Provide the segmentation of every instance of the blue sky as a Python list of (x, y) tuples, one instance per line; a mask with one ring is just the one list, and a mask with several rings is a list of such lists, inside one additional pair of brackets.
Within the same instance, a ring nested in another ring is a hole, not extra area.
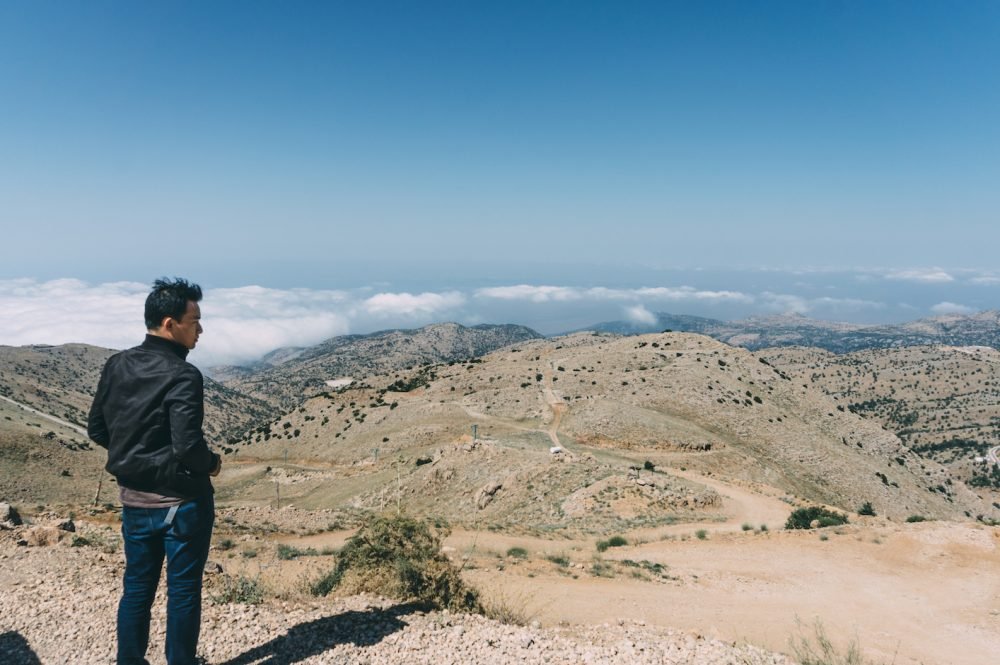
[[(91, 285), (183, 274), (216, 288), (375, 289), (400, 293), (449, 292), (510, 285), (741, 290), (750, 270), (820, 269), (996, 271), (1000, 231), (1000, 2), (569, 2), (270, 3), (262, 2), (8, 2), (0, 5), (0, 214), (0, 280), (73, 278)], [(942, 301), (978, 309), (992, 305), (981, 284), (961, 303), (959, 294), (894, 295), (892, 307), (918, 300), (920, 316)], [(842, 298), (877, 300), (861, 280)], [(786, 282), (766, 289), (804, 297), (789, 272)]]

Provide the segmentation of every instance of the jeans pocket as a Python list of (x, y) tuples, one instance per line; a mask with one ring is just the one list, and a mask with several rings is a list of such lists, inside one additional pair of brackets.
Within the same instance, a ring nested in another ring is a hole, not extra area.
[(151, 518), (149, 509), (131, 507), (127, 506), (123, 506), (121, 516), (123, 534), (128, 537), (139, 538), (147, 536), (153, 531), (152, 524), (153, 519)]
[(173, 536), (180, 540), (190, 540), (210, 529), (212, 524), (214, 508), (211, 500), (199, 499), (185, 502), (178, 507), (170, 528)]

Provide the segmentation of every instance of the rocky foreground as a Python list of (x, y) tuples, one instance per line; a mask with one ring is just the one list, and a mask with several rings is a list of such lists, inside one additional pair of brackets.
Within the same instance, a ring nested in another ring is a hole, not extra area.
[[(206, 585), (200, 650), (208, 663), (230, 665), (312, 663), (552, 663), (786, 664), (792, 662), (781, 655), (630, 621), (591, 627), (571, 626), (509, 625), (480, 616), (424, 610), (416, 606), (370, 597), (288, 600), (265, 599), (261, 605), (215, 602), (213, 591), (224, 573), (214, 572)], [(0, 530), (0, 662), (9, 665), (48, 663), (114, 663), (114, 624), (123, 563), (121, 554), (88, 544), (64, 521), (48, 526), (13, 526)], [(149, 660), (155, 664), (163, 663), (165, 592), (162, 583), (153, 615)]]

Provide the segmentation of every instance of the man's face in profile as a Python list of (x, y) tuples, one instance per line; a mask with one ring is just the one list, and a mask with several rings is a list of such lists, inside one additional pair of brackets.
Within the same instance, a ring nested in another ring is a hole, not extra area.
[(180, 320), (172, 319), (165, 324), (170, 326), (173, 341), (178, 343), (189, 349), (194, 349), (200, 335), (203, 331), (200, 321), (201, 316), (199, 303), (188, 301), (186, 310)]

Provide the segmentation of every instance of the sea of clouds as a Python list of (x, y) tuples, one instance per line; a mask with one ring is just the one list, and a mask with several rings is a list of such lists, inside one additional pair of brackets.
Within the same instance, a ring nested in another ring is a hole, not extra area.
[[(483, 322), (525, 324), (547, 335), (619, 318), (643, 325), (654, 325), (657, 312), (736, 318), (753, 314), (793, 313), (838, 320), (918, 318), (922, 316), (971, 313), (985, 307), (1000, 280), (996, 274), (979, 272), (959, 274), (935, 268), (920, 270), (858, 271), (832, 281), (824, 271), (785, 272), (778, 281), (761, 281), (762, 270), (741, 280), (746, 288), (698, 288), (690, 286), (643, 286), (634, 288), (529, 284), (522, 283), (414, 292), (367, 287), (344, 290), (250, 286), (205, 289), (202, 305), (205, 332), (190, 360), (203, 367), (251, 361), (278, 347), (311, 345), (337, 335), (453, 321), (469, 325)], [(0, 345), (86, 343), (120, 350), (139, 343), (144, 333), (143, 306), (150, 285), (130, 281), (90, 283), (77, 279), (24, 279), (0, 280)], [(971, 305), (960, 298), (978, 293)], [(851, 283), (851, 289), (830, 284)], [(761, 288), (781, 284), (788, 288)]]

